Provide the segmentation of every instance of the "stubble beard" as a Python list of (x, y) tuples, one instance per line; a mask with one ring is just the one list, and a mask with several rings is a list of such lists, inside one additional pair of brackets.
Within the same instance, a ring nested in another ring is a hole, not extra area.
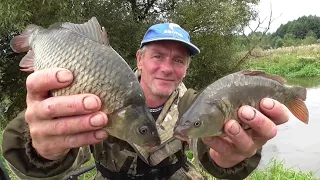
[(158, 90), (154, 84), (151, 84), (151, 86), (149, 86), (149, 88), (153, 94), (157, 96), (162, 99), (166, 99), (169, 98), (173, 91), (174, 91), (175, 87), (171, 88), (170, 90), (165, 92), (161, 91)]

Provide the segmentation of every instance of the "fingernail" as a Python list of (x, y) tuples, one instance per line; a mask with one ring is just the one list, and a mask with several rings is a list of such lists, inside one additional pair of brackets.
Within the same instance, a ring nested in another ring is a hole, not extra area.
[(263, 99), (262, 104), (265, 108), (270, 110), (275, 106), (275, 102), (272, 100), (268, 98), (264, 98), (266, 99)]
[(107, 132), (104, 130), (98, 130), (100, 131), (96, 131), (94, 134), (95, 138), (98, 139), (103, 139), (107, 137)]
[(89, 96), (88, 96), (84, 98), (83, 101), (84, 109), (89, 110), (93, 110), (97, 108), (98, 104), (98, 102), (95, 97)]
[(248, 121), (250, 121), (254, 119), (256, 112), (256, 111), (249, 107), (244, 107), (243, 109), (242, 107), (241, 116)]
[(58, 81), (58, 82), (63, 83), (69, 82), (73, 80), (73, 74), (70, 72), (65, 70), (61, 70), (56, 73), (56, 77)]
[(234, 121), (232, 125), (228, 130), (232, 135), (236, 135), (239, 134), (240, 130), (240, 126), (235, 122)]
[(98, 114), (91, 116), (90, 121), (90, 125), (94, 127), (104, 126), (103, 125), (105, 124), (105, 120), (103, 116), (104, 115)]

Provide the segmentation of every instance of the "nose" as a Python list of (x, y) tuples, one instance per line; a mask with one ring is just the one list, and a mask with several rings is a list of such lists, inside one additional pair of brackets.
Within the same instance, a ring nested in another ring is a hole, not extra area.
[(163, 63), (161, 65), (161, 71), (165, 74), (171, 74), (173, 71), (173, 64), (172, 64), (170, 59), (168, 58), (167, 57), (165, 61), (163, 61)]

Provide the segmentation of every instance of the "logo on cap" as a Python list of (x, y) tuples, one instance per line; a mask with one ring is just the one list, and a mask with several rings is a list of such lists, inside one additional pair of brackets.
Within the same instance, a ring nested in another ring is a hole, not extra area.
[(171, 29), (164, 30), (164, 33), (167, 34), (173, 34), (177, 35), (181, 37), (182, 37), (184, 36), (180, 33), (174, 30), (174, 27), (176, 27), (180, 28), (180, 26), (174, 23), (169, 23), (169, 28)]

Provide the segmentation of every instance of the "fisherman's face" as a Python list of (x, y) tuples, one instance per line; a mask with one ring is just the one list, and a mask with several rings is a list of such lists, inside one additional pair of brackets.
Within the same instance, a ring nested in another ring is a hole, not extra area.
[(143, 87), (147, 87), (148, 91), (156, 96), (169, 97), (172, 93), (178, 86), (182, 81), (186, 74), (188, 66), (190, 56), (187, 47), (181, 43), (173, 41), (159, 41), (157, 42), (153, 42), (146, 45), (143, 50), (137, 53), (138, 67), (142, 71), (141, 76), (141, 82)]

